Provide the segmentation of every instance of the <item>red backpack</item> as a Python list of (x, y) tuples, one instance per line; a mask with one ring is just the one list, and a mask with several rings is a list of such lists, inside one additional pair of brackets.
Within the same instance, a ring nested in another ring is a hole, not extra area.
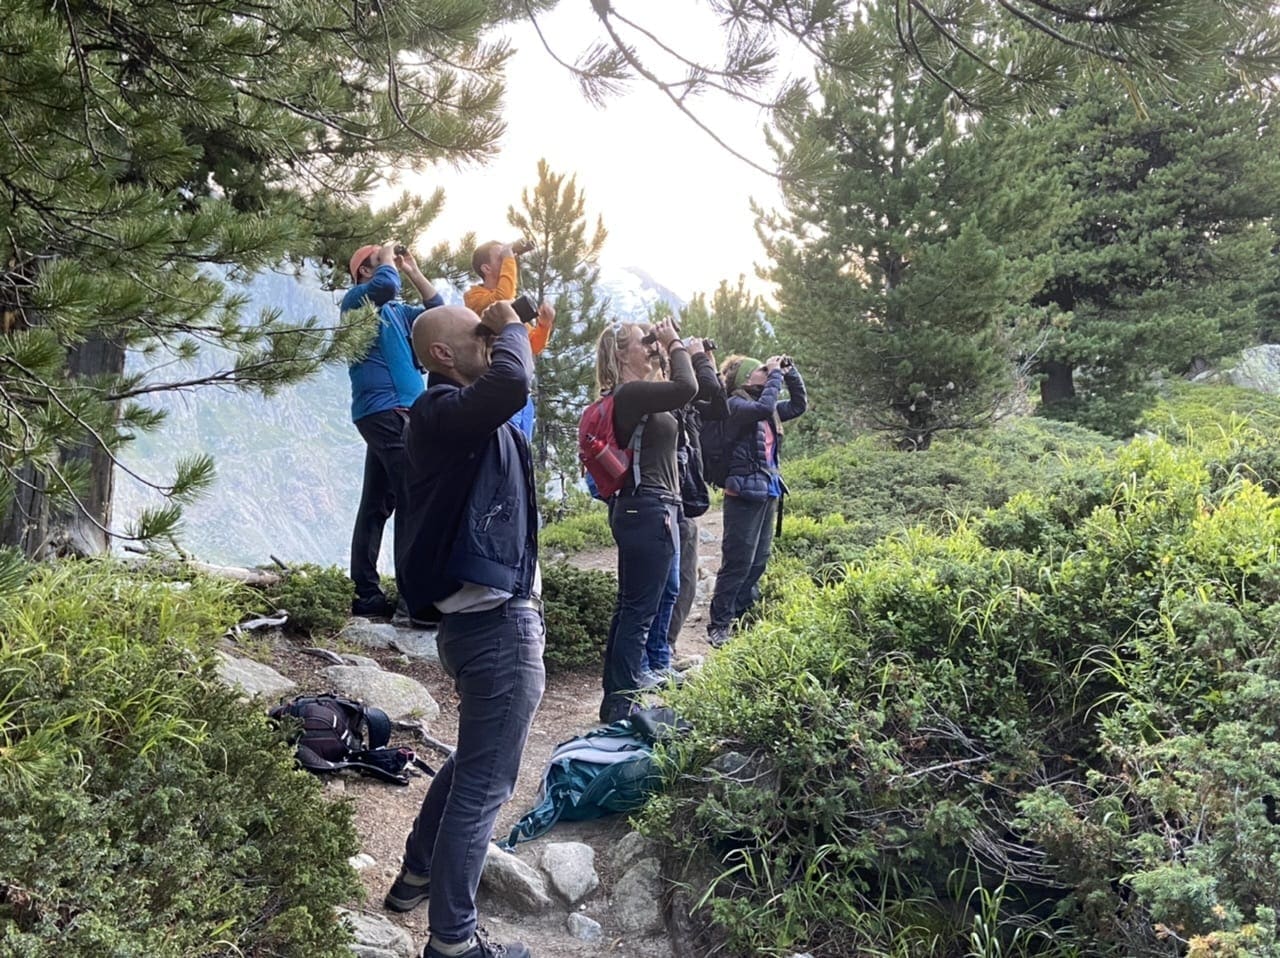
[(626, 448), (619, 447), (613, 424), (614, 396), (610, 392), (586, 407), (579, 422), (579, 457), (595, 497), (606, 501), (622, 489), (629, 471), (634, 473), (633, 482), (637, 486), (640, 480), (639, 457), (640, 440), (647, 416), (643, 417), (637, 425)]

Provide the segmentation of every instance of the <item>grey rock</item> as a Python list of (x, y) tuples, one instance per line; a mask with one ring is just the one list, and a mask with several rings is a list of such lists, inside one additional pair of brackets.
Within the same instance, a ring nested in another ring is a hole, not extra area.
[(323, 670), (323, 675), (337, 692), (384, 710), (393, 721), (416, 718), (430, 722), (439, 716), (440, 708), (424, 686), (410, 677), (376, 668), (353, 666), (332, 666)]
[(531, 914), (543, 913), (550, 909), (553, 903), (548, 892), (546, 879), (538, 870), (520, 860), (516, 855), (503, 851), (494, 844), (490, 843), (481, 878), (481, 885), (496, 897), (523, 912)]
[(555, 891), (571, 905), (575, 905), (600, 886), (600, 879), (594, 867), (594, 849), (589, 845), (577, 842), (549, 843), (543, 851), (541, 862), (542, 868), (547, 874)]
[(698, 535), (700, 543), (708, 544), (720, 541), (718, 536), (705, 529), (699, 529)]
[(377, 864), (376, 859), (365, 853), (359, 853), (348, 859), (348, 862), (353, 869), (357, 871), (362, 871)]
[(234, 657), (218, 649), (216, 653), (218, 660), (217, 672), (222, 682), (229, 687), (238, 688), (250, 697), (259, 696), (268, 699), (276, 699), (296, 688), (296, 683), (267, 665), (248, 659)]
[(343, 664), (360, 667), (377, 669), (381, 670), (381, 666), (378, 661), (369, 657), (353, 654), (342, 654)]
[(703, 769), (710, 774), (739, 784), (756, 788), (776, 794), (780, 787), (780, 775), (776, 768), (765, 759), (747, 756), (731, 750), (718, 756)]
[(429, 629), (399, 629), (391, 642), (391, 648), (413, 660), (423, 660), (439, 663), (440, 659), (436, 639), (436, 631)]
[(1239, 364), (1228, 373), (1231, 382), (1237, 386), (1272, 395), (1280, 393), (1280, 345), (1262, 345), (1246, 349), (1242, 352)]
[(374, 623), (364, 618), (356, 617), (351, 619), (339, 634), (340, 638), (353, 644), (372, 649), (388, 649), (396, 636), (396, 629), (389, 624), (381, 623)]
[(663, 932), (664, 924), (660, 906), (662, 891), (659, 863), (656, 858), (645, 858), (635, 864), (618, 882), (613, 891), (612, 900), (612, 917), (621, 931), (629, 935), (647, 935)]
[(632, 831), (616, 842), (610, 854), (610, 861), (613, 868), (619, 872), (624, 872), (632, 865), (642, 859), (656, 856), (657, 852), (656, 844), (638, 832)]
[(574, 912), (569, 914), (566, 920), (566, 926), (569, 932), (573, 937), (582, 941), (593, 942), (603, 940), (603, 930), (600, 923), (580, 913)]
[(409, 933), (382, 916), (339, 908), (338, 912), (342, 920), (351, 928), (354, 940), (350, 950), (358, 958), (415, 958), (416, 954), (413, 941)]

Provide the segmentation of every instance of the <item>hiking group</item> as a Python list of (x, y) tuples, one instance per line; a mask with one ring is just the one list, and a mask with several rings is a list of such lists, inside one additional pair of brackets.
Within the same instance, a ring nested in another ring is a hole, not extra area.
[[(518, 258), (528, 244), (485, 243), (471, 259), (479, 282), (464, 294), (464, 306), (447, 306), (405, 246), (393, 242), (361, 247), (348, 262), (353, 285), (342, 298), (341, 311), (373, 307), (379, 327), (365, 357), (351, 366), (352, 418), (366, 445), (363, 485), (352, 536), (353, 613), (436, 621), (440, 663), (454, 681), (459, 698), (457, 747), (433, 779), (406, 842), (403, 865), (384, 902), (402, 912), (428, 901), (429, 936), (423, 958), (530, 956), (526, 945), (491, 943), (477, 925), (475, 896), (499, 809), (513, 794), (526, 739), (545, 685), (536, 481), (529, 441), (533, 431), (534, 356), (549, 343), (555, 311), (517, 296)], [(709, 507), (708, 479), (725, 490), (723, 552), (711, 607), (708, 641), (718, 648), (757, 599), (784, 488), (778, 470), (782, 424), (806, 410), (804, 384), (790, 359), (731, 356), (717, 372), (711, 340), (683, 339), (667, 319), (657, 324), (612, 323), (597, 340), (596, 373), (600, 396), (583, 414), (578, 445), (588, 485), (606, 504), (618, 554), (618, 591), (604, 658), (601, 720), (609, 723), (631, 714), (647, 691), (684, 677), (672, 668), (671, 651), (691, 607), (696, 586), (697, 517)], [(396, 514), (394, 558), (401, 609), (380, 588), (377, 564), (384, 526)], [(401, 273), (418, 290), (421, 305), (401, 299)]]

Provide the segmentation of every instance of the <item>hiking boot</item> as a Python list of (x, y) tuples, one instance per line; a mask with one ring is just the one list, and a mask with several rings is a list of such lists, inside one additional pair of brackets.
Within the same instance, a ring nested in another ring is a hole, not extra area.
[[(532, 951), (521, 942), (512, 942), (504, 945), (490, 941), (483, 929), (477, 928), (472, 947), (454, 958), (532, 958)], [(447, 958), (444, 953), (437, 950), (429, 940), (421, 958)]]
[(730, 638), (729, 629), (722, 627), (712, 627), (708, 629), (707, 639), (712, 648), (720, 648), (729, 642)]
[(429, 876), (423, 876), (411, 871), (406, 867), (402, 867), (399, 874), (384, 899), (384, 907), (395, 912), (406, 912), (429, 899)]
[(396, 604), (380, 593), (369, 597), (357, 598), (352, 602), (351, 613), (355, 616), (390, 619), (396, 613)]

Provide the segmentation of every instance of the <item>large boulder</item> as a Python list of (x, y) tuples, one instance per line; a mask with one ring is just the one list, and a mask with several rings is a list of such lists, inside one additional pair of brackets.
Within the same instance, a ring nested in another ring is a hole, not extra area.
[(422, 720), (430, 723), (440, 715), (439, 706), (424, 686), (410, 677), (377, 668), (344, 665), (327, 667), (322, 673), (338, 693), (385, 711), (393, 721)]
[(248, 697), (260, 696), (268, 700), (275, 700), (284, 696), (296, 687), (296, 683), (267, 665), (248, 659), (234, 657), (219, 649), (216, 653), (218, 661), (217, 670), (220, 680), (229, 687), (241, 689)]
[(353, 942), (350, 948), (355, 958), (413, 958), (417, 955), (412, 938), (407, 931), (394, 924), (383, 916), (369, 913), (338, 909), (340, 917), (352, 930)]
[(1235, 385), (1271, 395), (1280, 394), (1280, 345), (1262, 345), (1246, 349), (1242, 352), (1239, 364), (1228, 372), (1229, 379)]
[(481, 878), (481, 885), (496, 897), (520, 911), (530, 914), (540, 914), (549, 910), (554, 905), (548, 892), (546, 879), (541, 872), (522, 861), (514, 854), (505, 852), (492, 842), (489, 847)]
[(600, 886), (600, 880), (594, 866), (594, 849), (589, 845), (577, 842), (549, 843), (543, 850), (541, 864), (543, 871), (547, 873), (553, 888), (571, 905), (575, 905)]
[(662, 887), (659, 862), (656, 858), (647, 858), (638, 862), (617, 882), (612, 895), (612, 917), (621, 931), (626, 935), (645, 936), (658, 934), (664, 931), (664, 923), (661, 907)]

